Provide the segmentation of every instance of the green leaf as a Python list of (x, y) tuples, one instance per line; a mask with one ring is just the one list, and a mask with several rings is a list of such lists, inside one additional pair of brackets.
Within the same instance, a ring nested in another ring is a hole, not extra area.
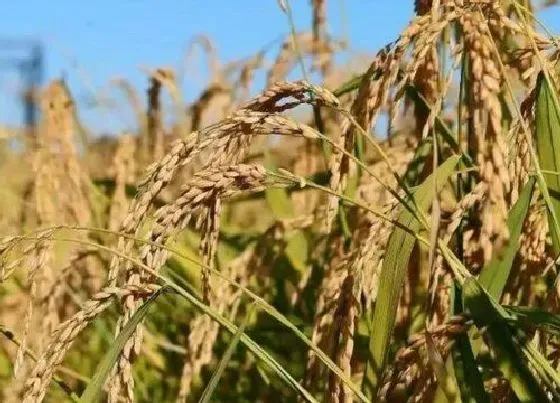
[[(469, 167), (474, 166), (471, 158), (468, 154), (464, 153), (457, 141), (455, 136), (440, 117), (436, 115), (435, 120), (435, 127), (437, 131), (442, 137), (444, 141), (448, 144), (453, 151), (461, 156), (464, 164)], [(407, 96), (415, 103), (415, 107), (418, 108), (427, 115), (431, 112), (428, 103), (415, 87), (408, 85), (405, 89)]]
[[(299, 394), (305, 401), (314, 403), (318, 401), (312, 396), (310, 392), (303, 388), (273, 356), (262, 348), (259, 344), (249, 337), (246, 333), (242, 333), (239, 340), (257, 357), (261, 360), (281, 379), (291, 388)], [(180, 295), (188, 301), (195, 307), (208, 315), (233, 334), (237, 334), (238, 328), (214, 309), (206, 305), (188, 291), (170, 282), (168, 284)], [(341, 379), (348, 381), (346, 377)], [(347, 384), (351, 385), (351, 381)]]
[(432, 140), (431, 136), (421, 140), (417, 147), (414, 155), (412, 159), (409, 163), (406, 171), (403, 176), (405, 182), (407, 186), (416, 186), (423, 171), (426, 164), (426, 159), (429, 154), (433, 148), (432, 144)]
[[(558, 99), (555, 91), (550, 85), (544, 73), (540, 72), (537, 81), (536, 118), (536, 138), (539, 166), (544, 171), (560, 172), (560, 112), (558, 108)], [(551, 230), (554, 251), (556, 255), (560, 254), (560, 235), (558, 225), (558, 217), (560, 217), (560, 175), (542, 172), (548, 190), (543, 192), (548, 209), (549, 226)]]
[(480, 284), (494, 300), (499, 301), (511, 271), (512, 264), (519, 247), (519, 239), (521, 234), (522, 228), (531, 200), (532, 194), (536, 180), (535, 177), (530, 177), (523, 189), (519, 198), (508, 214), (508, 227), (510, 235), (509, 243), (503, 252), (502, 256), (493, 258), (486, 267), (485, 266), (480, 275), (479, 280)]
[(541, 353), (535, 344), (523, 330), (512, 327), (516, 335), (515, 340), (517, 346), (521, 349), (526, 360), (546, 388), (552, 393), (554, 397), (553, 401), (560, 401), (560, 395), (559, 391), (560, 383), (560, 376), (556, 370), (552, 366), (548, 359)]
[(432, 334), (426, 331), (426, 347), (428, 359), (436, 379), (438, 387), (436, 391), (437, 398), (433, 401), (448, 402), (453, 403), (460, 402), (457, 390), (459, 390), (451, 362), (449, 356), (445, 361), (436, 347)]
[(151, 306), (159, 296), (168, 289), (163, 287), (155, 293), (137, 310), (113, 343), (98, 366), (93, 377), (85, 390), (81, 396), (80, 402), (85, 403), (94, 403), (100, 395), (107, 378), (111, 370), (115, 364), (128, 339), (131, 337), (139, 323), (145, 318)]
[[(383, 370), (386, 361), (389, 344), (394, 325), (397, 310), (398, 302), (408, 267), (409, 258), (416, 242), (416, 238), (408, 232), (401, 228), (395, 228), (389, 239), (384, 261), (381, 269), (378, 294), (372, 321), (374, 332), (370, 334), (369, 360), (363, 387), (366, 394), (374, 396), (378, 385), (379, 375)], [(414, 199), (417, 206), (424, 211), (430, 207), (434, 196), (446, 183), (460, 159), (460, 156), (451, 156), (442, 165), (423, 182), (414, 193)], [(421, 230), (420, 223), (412, 212), (407, 209), (403, 209), (399, 217), (398, 222), (413, 232), (417, 233)], [(438, 189), (433, 189), (434, 183), (434, 173), (437, 177)]]
[[(301, 275), (307, 268), (307, 262), (309, 251), (309, 247), (307, 239), (303, 231), (299, 230), (292, 235), (288, 241), (284, 252), (292, 265)], [(279, 188), (268, 187), (265, 191), (266, 200), (276, 219), (283, 219), (293, 217), (293, 204), (285, 188)], [(277, 168), (271, 158), (269, 153), (265, 151), (265, 165), (267, 169), (274, 170)]]
[(285, 189), (281, 188), (267, 187), (265, 194), (267, 202), (275, 218), (280, 219), (289, 218), (293, 216), (293, 212), (292, 208), (291, 201)]
[[(470, 339), (466, 333), (460, 333), (455, 339), (455, 345), (452, 351), (452, 354), (455, 373), (461, 396), (462, 403), (489, 403), (490, 399), (484, 388), (483, 379), (476, 362)], [(462, 290), (455, 284), (453, 299), (454, 313), (459, 314), (463, 312)]]
[[(261, 297), (246, 287), (234, 282), (226, 276), (220, 275), (218, 271), (213, 272), (233, 286), (241, 290), (255, 302), (257, 306), (288, 329), (308, 347), (309, 347), (321, 362), (341, 379), (344, 384), (353, 392), (358, 400), (362, 402), (368, 402), (368, 400), (357, 385), (337, 366), (327, 354), (310, 340), (298, 327), (294, 322), (281, 313)], [(227, 320), (194, 297), (199, 289), (195, 289), (171, 271), (168, 274), (172, 276), (182, 283), (182, 287), (170, 281), (167, 282), (175, 291), (186, 299), (199, 309), (206, 313), (231, 332), (235, 332), (236, 328)], [(262, 358), (265, 363), (278, 373), (280, 377), (301, 394), (306, 397), (307, 391), (299, 386), (296, 381), (278, 367), (280, 365), (271, 357), (259, 355), (259, 345), (253, 342), (247, 335), (243, 335), (241, 341), (257, 356)], [(195, 264), (200, 265), (196, 259), (192, 259), (186, 256), (181, 256), (181, 252), (173, 249), (174, 253)]]
[[(368, 76), (367, 72), (365, 73), (350, 79), (334, 90), (332, 91), (333, 95), (338, 98), (348, 93), (359, 89), (362, 82), (364, 78)], [(381, 75), (381, 69), (374, 70), (370, 75), (369, 79), (374, 80), (378, 80)]]
[(507, 319), (511, 325), (532, 328), (539, 328), (548, 332), (556, 334), (560, 334), (560, 315), (558, 314), (530, 307), (514, 306), (503, 306), (509, 315)]
[[(293, 208), (291, 200), (288, 195), (286, 189), (268, 186), (265, 191), (266, 200), (273, 214), (276, 219), (284, 219), (293, 217)], [(272, 160), (269, 152), (265, 150), (265, 166), (267, 170), (275, 171), (277, 167)]]
[(486, 327), (492, 342), (492, 346), (496, 356), (497, 365), (505, 379), (509, 381), (510, 385), (520, 402), (544, 402), (549, 400), (540, 388), (536, 380), (523, 360), (523, 352), (514, 338), (514, 334), (507, 324), (506, 320), (507, 314), (485, 291), (475, 278), (469, 276), (463, 285), (463, 301), (465, 308), (472, 316), (477, 327)]
[(175, 253), (166, 261), (166, 265), (173, 270), (174, 273), (178, 274), (196, 289), (201, 289), (201, 277), (197, 266), (193, 265), (193, 261), (198, 263), (200, 260), (197, 251), (190, 247), (188, 243), (183, 239), (174, 239), (168, 242), (168, 246), (181, 253)]
[(199, 400), (199, 403), (205, 403), (209, 402), (217, 386), (219, 381), (225, 370), (244, 332), (249, 322), (250, 317), (254, 310), (255, 305), (253, 303), (248, 310), (243, 321), (235, 333), (234, 336), (229, 344), (227, 349), (221, 359), (217, 368)]
[[(451, 352), (455, 374), (459, 388), (461, 401), (465, 403), (490, 403), (490, 398), (484, 387), (484, 382), (482, 374), (478, 367), (475, 356), (475, 349), (467, 332), (456, 335), (454, 347)], [(470, 99), (467, 95), (470, 91), (470, 64), (468, 55), (463, 54), (460, 82), (459, 97), (457, 108), (457, 140), (458, 144), (467, 143), (467, 147), (471, 142), (465, 141), (464, 122), (464, 110), (469, 110)], [(454, 283), (451, 293), (451, 306), (455, 315), (464, 314), (462, 291), (458, 283)], [(457, 185), (456, 189), (457, 199), (461, 199), (465, 191), (472, 189), (472, 175), (459, 175), (457, 179)], [(458, 259), (463, 260), (463, 230), (460, 225), (455, 235), (458, 248)], [(467, 148), (467, 155), (472, 151)], [(466, 130), (469, 135), (470, 130)], [(471, 126), (467, 125), (467, 129)]]
[(309, 254), (309, 246), (307, 238), (302, 230), (296, 230), (293, 234), (289, 239), (286, 246), (285, 251), (286, 256), (292, 265), (299, 273), (304, 273), (307, 269), (307, 262)]

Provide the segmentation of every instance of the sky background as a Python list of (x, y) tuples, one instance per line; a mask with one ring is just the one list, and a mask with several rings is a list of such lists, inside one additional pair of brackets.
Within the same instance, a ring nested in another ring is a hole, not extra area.
[[(252, 55), (268, 43), (289, 32), (287, 20), (275, 0), (99, 0), (92, 1), (72, 0), (23, 0), (5, 2), (2, 7), (4, 17), (0, 26), (0, 39), (39, 39), (43, 45), (45, 56), (45, 81), (65, 75), (80, 108), (80, 115), (87, 125), (97, 132), (112, 131), (133, 126), (133, 118), (89, 106), (87, 100), (113, 78), (127, 78), (142, 94), (147, 88), (147, 79), (140, 67), (180, 66), (190, 39), (199, 34), (205, 34), (213, 40), (222, 63)], [(374, 52), (389, 42), (394, 40), (413, 15), (413, 0), (329, 0), (328, 5), (328, 28), (331, 35), (340, 37), (347, 30), (352, 50)], [(0, 123), (16, 124), (21, 121), (21, 112), (15, 99), (21, 84), (15, 71), (0, 63)], [(187, 76), (182, 86), (186, 99), (193, 99), (203, 87), (206, 79), (204, 73), (205, 65), (199, 51), (187, 67)], [(311, 12), (308, 0), (291, 0), (297, 31), (310, 30)], [(560, 21), (560, 10), (554, 8), (542, 14), (543, 19), (556, 32)], [(0, 48), (0, 62), (23, 54)]]

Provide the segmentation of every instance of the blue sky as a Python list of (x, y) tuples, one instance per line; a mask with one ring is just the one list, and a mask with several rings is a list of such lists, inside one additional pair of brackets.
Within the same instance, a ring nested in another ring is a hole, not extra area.
[[(88, 98), (91, 92), (104, 86), (108, 80), (118, 77), (129, 79), (142, 93), (146, 87), (146, 79), (139, 67), (154, 67), (164, 65), (179, 66), (189, 39), (198, 34), (206, 34), (215, 41), (221, 61), (225, 62), (251, 55), (263, 46), (289, 30), (286, 17), (280, 10), (276, 0), (99, 0), (92, 1), (72, 0), (21, 0), (5, 2), (2, 7), (4, 17), (0, 26), (0, 38), (39, 38), (45, 46), (46, 79), (58, 77), (64, 73), (79, 103)], [(412, 0), (329, 0), (328, 5), (328, 24), (331, 35), (341, 35), (346, 25), (353, 49), (373, 52), (396, 37), (412, 16)], [(0, 122), (18, 122), (20, 111), (14, 106), (13, 95), (18, 86), (15, 74), (3, 69), (0, 73)], [(83, 109), (81, 116), (97, 131), (110, 130), (129, 123), (109, 113)], [(202, 87), (204, 66), (199, 53), (189, 67), (190, 77), (184, 84), (184, 92), (191, 100)], [(291, 0), (297, 30), (309, 29), (311, 18), (308, 0)], [(549, 22), (560, 22), (560, 15), (556, 10)]]
[[(101, 89), (111, 78), (122, 77), (128, 79), (141, 91), (145, 90), (147, 81), (140, 67), (154, 67), (162, 65), (178, 66), (183, 58), (186, 46), (191, 38), (198, 34), (207, 34), (215, 43), (221, 60), (225, 62), (251, 55), (267, 43), (290, 31), (286, 16), (280, 11), (276, 0), (98, 0), (93, 1), (71, 0), (27, 0), (6, 2), (2, 7), (4, 17), (0, 29), (0, 38), (38, 38), (44, 43), (47, 80), (64, 73), (78, 101), (86, 100), (93, 90)], [(374, 51), (395, 38), (412, 14), (412, 1), (356, 0), (330, 0), (328, 5), (330, 33), (341, 34), (344, 18), (352, 23), (347, 25), (352, 46), (357, 49)], [(13, 97), (18, 84), (15, 73), (2, 69), (0, 73), (0, 122), (18, 122), (21, 112), (15, 107)], [(88, 124), (98, 130), (107, 130), (130, 123), (121, 121), (112, 113), (83, 109), (81, 114)], [(190, 74), (184, 85), (185, 96), (192, 99), (202, 87), (204, 64), (198, 51), (188, 67)], [(311, 18), (308, 0), (291, 0), (297, 30), (309, 29)]]

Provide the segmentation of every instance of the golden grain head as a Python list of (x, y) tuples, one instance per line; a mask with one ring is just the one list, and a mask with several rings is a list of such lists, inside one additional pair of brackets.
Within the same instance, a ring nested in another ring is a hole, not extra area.
[[(110, 138), (81, 138), (80, 109), (65, 82), (58, 80), (46, 85), (36, 100), (42, 112), (39, 124), (23, 152), (1, 147), (5, 194), (16, 195), (0, 207), (0, 336), (0, 395), (0, 400), (30, 402), (71, 400), (73, 394), (102, 396), (110, 402), (219, 400), (228, 401), (431, 401), (444, 395), (465, 400), (470, 390), (489, 400), (560, 401), (560, 388), (554, 370), (560, 363), (556, 313), (559, 299), (555, 258), (560, 250), (558, 157), (554, 134), (560, 129), (556, 40), (535, 24), (528, 4), (487, 0), (414, 1), (415, 14), (394, 41), (372, 57), (361, 77), (350, 77), (336, 57), (343, 41), (331, 36), (331, 1), (311, 0), (309, 31), (296, 31), (292, 25), (282, 43), (267, 47), (246, 58), (221, 65), (215, 46), (205, 35), (191, 40), (185, 59), (198, 44), (208, 56), (209, 81), (190, 104), (181, 95), (184, 71), (163, 67), (147, 71), (145, 96), (124, 79), (112, 81), (133, 108), (137, 129)], [(292, 24), (290, 2), (279, 1), (285, 20)], [(28, 162), (30, 169), (16, 179), (11, 170)], [(266, 82), (258, 94), (251, 94), (263, 72)], [(349, 79), (343, 86), (332, 88), (333, 77)], [(299, 67), (301, 80), (285, 81)], [(379, 132), (386, 120), (388, 136)], [(163, 101), (170, 94), (172, 106)]]

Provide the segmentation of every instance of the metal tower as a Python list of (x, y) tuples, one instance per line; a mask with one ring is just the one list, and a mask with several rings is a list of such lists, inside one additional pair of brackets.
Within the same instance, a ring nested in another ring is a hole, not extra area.
[(41, 86), (43, 78), (44, 60), (43, 46), (39, 41), (23, 39), (0, 39), (0, 69), (16, 69), (18, 72), (25, 89), (21, 98), (23, 121), (31, 137), (35, 139), (35, 131), (38, 119), (38, 109), (36, 101), (36, 95)]

